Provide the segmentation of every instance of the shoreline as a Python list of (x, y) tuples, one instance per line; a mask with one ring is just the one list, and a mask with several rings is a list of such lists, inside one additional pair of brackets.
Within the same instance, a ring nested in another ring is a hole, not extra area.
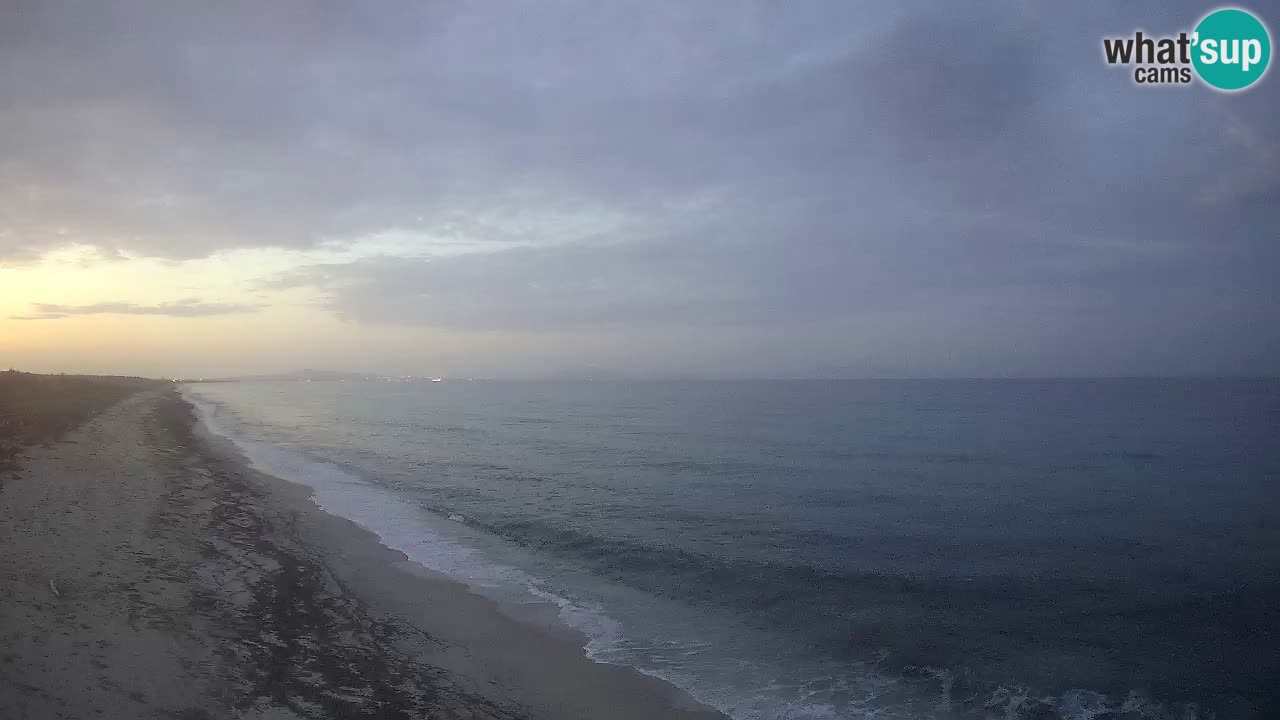
[(363, 528), (314, 505), (309, 488), (258, 472), (229, 441), (208, 432), (187, 400), (173, 389), (136, 393), (48, 447), (32, 448), (0, 495), (0, 510), (16, 521), (0, 530), (11, 554), (0, 562), (0, 575), (15, 591), (0, 601), (0, 628), (11, 649), (0, 660), (0, 682), (11, 687), (0, 701), (0, 716), (106, 716), (301, 718), (443, 716), (485, 718), (725, 718), (673, 686), (633, 669), (591, 661), (577, 640), (510, 618), (493, 602), (458, 583), (425, 570)]

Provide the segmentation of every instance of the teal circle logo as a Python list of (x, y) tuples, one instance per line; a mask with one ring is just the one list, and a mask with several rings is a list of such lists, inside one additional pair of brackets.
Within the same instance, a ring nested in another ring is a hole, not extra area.
[(1212, 87), (1226, 91), (1241, 90), (1253, 84), (1263, 76), (1268, 66), (1271, 53), (1270, 37), (1265, 25), (1251, 13), (1237, 8), (1223, 8), (1215, 11), (1204, 17), (1195, 29), (1192, 63), (1201, 79)]

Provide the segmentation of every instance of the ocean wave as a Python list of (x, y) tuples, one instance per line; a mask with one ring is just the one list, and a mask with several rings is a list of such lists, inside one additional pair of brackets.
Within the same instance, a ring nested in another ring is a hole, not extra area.
[[(741, 720), (813, 719), (1008, 720), (1185, 720), (1210, 714), (1192, 703), (1156, 701), (1146, 692), (1111, 690), (1111, 695), (1088, 689), (1100, 683), (1040, 690), (1011, 683), (984, 669), (963, 670), (976, 656), (1011, 662), (1035, 647), (1125, 641), (1114, 629), (1140, 626), (1160, 629), (1165, 605), (1135, 603), (1144, 616), (1119, 618), (1118, 626), (1091, 598), (1126, 589), (1123, 578), (1098, 588), (1099, 581), (1048, 577), (1031, 584), (1009, 577), (937, 577), (925, 573), (865, 571), (715, 556), (671, 544), (657, 544), (632, 537), (610, 537), (541, 520), (501, 521), (443, 502), (428, 515), (420, 498), (365, 479), (356, 468), (310, 456), (301, 449), (272, 444), (222, 403), (188, 393), (207, 428), (232, 440), (260, 471), (310, 487), (320, 508), (360, 524), (419, 564), (481, 590), (514, 589), (554, 608), (559, 621), (584, 635), (587, 655), (594, 660), (631, 666), (683, 688), (697, 698)], [(729, 632), (740, 626), (754, 632), (782, 628), (810, 643), (797, 651), (754, 642), (756, 656), (736, 652), (698, 626), (645, 635), (630, 632), (631, 615), (574, 597), (575, 593), (454, 539), (434, 519), (460, 527), (456, 532), (487, 531), (516, 545), (557, 558), (573, 558), (597, 576), (658, 598), (706, 607)], [(1045, 637), (1044, 625), (1033, 622), (1050, 607), (1067, 610), (1060, 637)], [(1212, 604), (1184, 609), (1187, 614), (1211, 619), (1232, 608)], [(1078, 668), (1054, 674), (1072, 684), (1071, 672), (1097, 677), (1085, 657)], [(817, 544), (847, 541), (843, 536), (814, 532)], [(506, 473), (504, 482), (517, 481), (519, 473), (493, 464), (489, 469)]]
[[(413, 562), (476, 588), (522, 588), (530, 595), (554, 605), (563, 623), (586, 636), (589, 656), (606, 652), (618, 644), (622, 625), (598, 608), (579, 604), (548, 589), (544, 581), (516, 568), (486, 559), (475, 549), (450, 540), (435, 531), (426, 523), (420, 507), (379, 486), (367, 482), (337, 464), (308, 457), (300, 452), (252, 439), (229, 424), (225, 408), (215, 401), (188, 391), (187, 395), (207, 429), (233, 442), (256, 469), (269, 475), (311, 488), (314, 502), (324, 511), (347, 519), (376, 534), (384, 545), (404, 553)], [(463, 524), (468, 520), (459, 513), (444, 513), (446, 519)]]

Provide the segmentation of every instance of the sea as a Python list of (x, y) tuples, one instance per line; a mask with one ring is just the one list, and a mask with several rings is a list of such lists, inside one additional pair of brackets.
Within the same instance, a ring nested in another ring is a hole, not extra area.
[(924, 380), (611, 382), (510, 382), (444, 380), (226, 382), (183, 386), (203, 422), (232, 440), (260, 470), (312, 488), (319, 507), (362, 525), (424, 567), (469, 585), (519, 619), (574, 631), (591, 658), (658, 676), (737, 720), (834, 719), (1188, 720), (1280, 717), (1280, 379)]

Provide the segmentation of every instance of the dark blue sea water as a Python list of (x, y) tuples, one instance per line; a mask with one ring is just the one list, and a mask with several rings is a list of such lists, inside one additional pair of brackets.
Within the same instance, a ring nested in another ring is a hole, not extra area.
[(531, 620), (555, 618), (586, 633), (590, 655), (663, 677), (738, 718), (1152, 718), (1280, 716), (1280, 380), (955, 381), (545, 383), (485, 382), (291, 382), (188, 385), (205, 419), (269, 472), (313, 486), (320, 506), (363, 524), (423, 565), (462, 580)]

